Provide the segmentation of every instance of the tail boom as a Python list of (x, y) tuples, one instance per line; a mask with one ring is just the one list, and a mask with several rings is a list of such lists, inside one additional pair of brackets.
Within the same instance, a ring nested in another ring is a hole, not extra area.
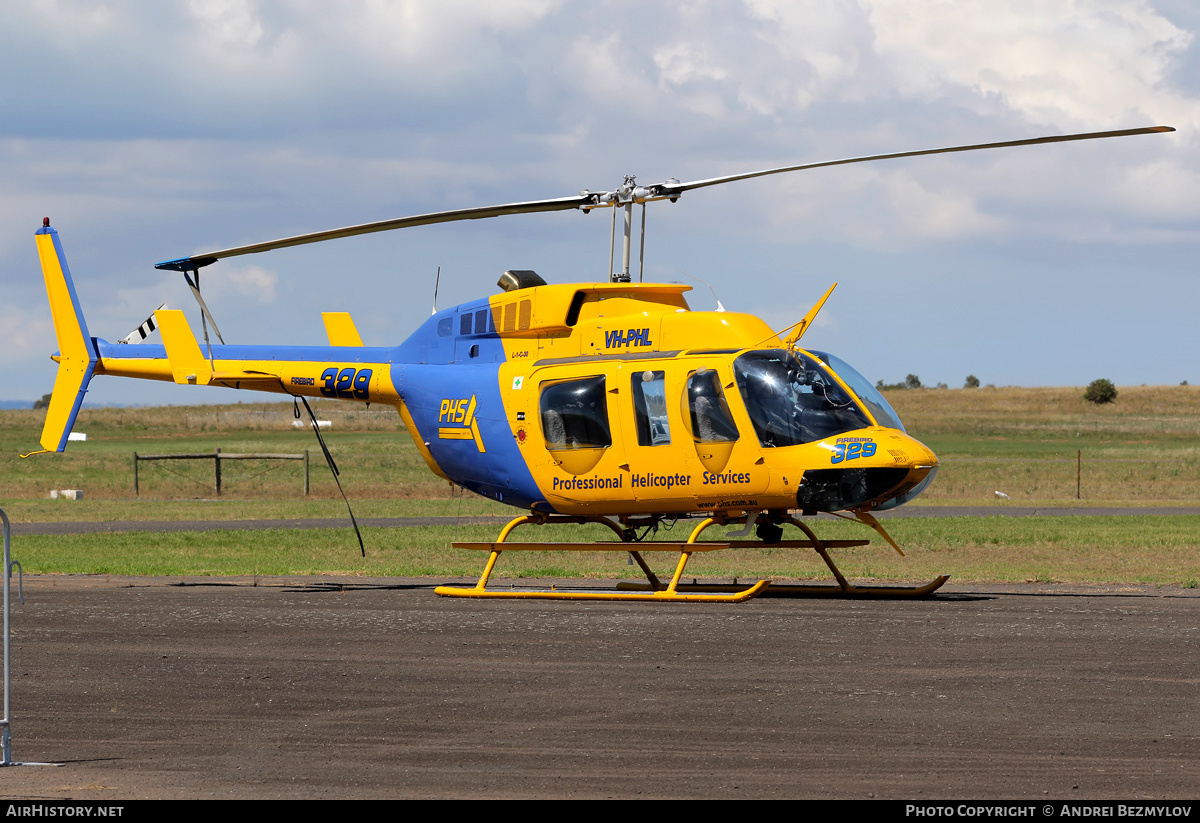
[(59, 366), (40, 442), (44, 451), (63, 452), (93, 375), (106, 375), (197, 385), (211, 385), (300, 396), (380, 403), (399, 407), (402, 401), (391, 377), (394, 348), (364, 347), (349, 316), (334, 315), (326, 320), (331, 346), (253, 346), (221, 345), (202, 350), (182, 311), (161, 309), (154, 314), (164, 345), (116, 345), (90, 336), (56, 231), (47, 224), (35, 236), (59, 347), (53, 358)]

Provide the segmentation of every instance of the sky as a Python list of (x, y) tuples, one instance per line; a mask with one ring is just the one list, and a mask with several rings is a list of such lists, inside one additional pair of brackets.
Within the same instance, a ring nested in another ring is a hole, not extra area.
[[(1080, 386), (1102, 376), (1120, 385), (1200, 383), (1197, 264), (1200, 254), (1200, 9), (1186, 0), (857, 0), (642, 3), (619, 0), (444, 0), (440, 2), (193, 0), (178, 2), (36, 0), (0, 6), (0, 399), (36, 399), (53, 387), (55, 338), (32, 236), (46, 215), (58, 229), (91, 333), (115, 342), (163, 303), (185, 310), (198, 331), (199, 313), (179, 274), (154, 270), (153, 263), (187, 254), (392, 217), (616, 188), (627, 173), (647, 184), (887, 152), (1162, 124), (1179, 130), (1168, 134), (909, 159), (801, 172), (694, 191), (647, 209), (646, 280), (710, 283), (727, 310), (755, 313), (778, 329), (800, 318), (832, 282), (840, 283), (803, 344), (836, 353), (873, 381), (960, 385), (970, 373), (986, 384)], [(202, 270), (202, 289), (228, 343), (322, 344), (321, 311), (350, 311), (367, 345), (398, 345), (429, 315), (439, 266), (439, 308), (491, 294), (505, 269), (536, 269), (549, 283), (607, 280), (609, 211), (514, 216), (402, 230), (230, 259)], [(259, 398), (226, 390), (98, 377), (87, 404), (232, 402)], [(694, 309), (714, 309), (713, 293), (700, 284), (688, 297)]]

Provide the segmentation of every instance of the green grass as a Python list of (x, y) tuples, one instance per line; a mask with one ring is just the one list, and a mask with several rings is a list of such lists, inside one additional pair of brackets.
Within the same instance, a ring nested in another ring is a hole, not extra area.
[[(304, 498), (298, 495), (294, 500), (201, 499), (197, 500), (121, 499), (71, 501), (44, 499), (3, 501), (3, 507), (13, 522), (65, 522), (233, 520), (346, 517), (346, 507), (341, 498)], [(389, 517), (476, 516), (513, 516), (515, 511), (511, 507), (468, 493), (459, 492), (450, 497), (401, 499), (361, 499), (351, 496), (354, 512), (359, 518)]]
[[(919, 500), (918, 505), (996, 503), (995, 490), (1009, 494), (1013, 505), (1193, 505), (1200, 497), (1200, 386), (1121, 387), (1116, 403), (1098, 406), (1082, 400), (1083, 388), (1023, 388), (889, 391), (888, 397), (912, 434), (931, 447), (942, 462), (936, 482)], [(1082, 459), (1077, 500), (1076, 456)]]

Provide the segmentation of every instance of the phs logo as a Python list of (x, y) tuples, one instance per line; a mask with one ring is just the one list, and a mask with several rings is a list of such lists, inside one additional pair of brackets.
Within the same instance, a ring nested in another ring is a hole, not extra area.
[(476, 398), (473, 394), (469, 399), (442, 399), (440, 409), (439, 424), (451, 424), (438, 426), (438, 439), (457, 440), (473, 440), (480, 453), (486, 452), (480, 433), (476, 416)]
[(641, 329), (634, 329), (610, 331), (605, 332), (605, 346), (610, 349), (622, 346), (652, 346), (649, 327)]

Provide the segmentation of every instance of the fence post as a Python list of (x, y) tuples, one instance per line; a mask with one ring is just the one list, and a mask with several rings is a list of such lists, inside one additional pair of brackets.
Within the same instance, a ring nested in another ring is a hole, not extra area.
[(138, 467), (138, 455), (136, 451), (132, 454), (133, 470), (133, 484), (135, 496), (139, 496), (140, 494), (139, 488)]
[(1084, 450), (1080, 449), (1075, 451), (1075, 500), (1082, 499), (1078, 496), (1084, 480)]
[(220, 497), (221, 491), (221, 467), (220, 456), (221, 448), (216, 448), (214, 453), (215, 473), (215, 482), (216, 494)]
[(304, 450), (304, 495), (308, 496), (310, 492), (309, 465), (309, 450)]

